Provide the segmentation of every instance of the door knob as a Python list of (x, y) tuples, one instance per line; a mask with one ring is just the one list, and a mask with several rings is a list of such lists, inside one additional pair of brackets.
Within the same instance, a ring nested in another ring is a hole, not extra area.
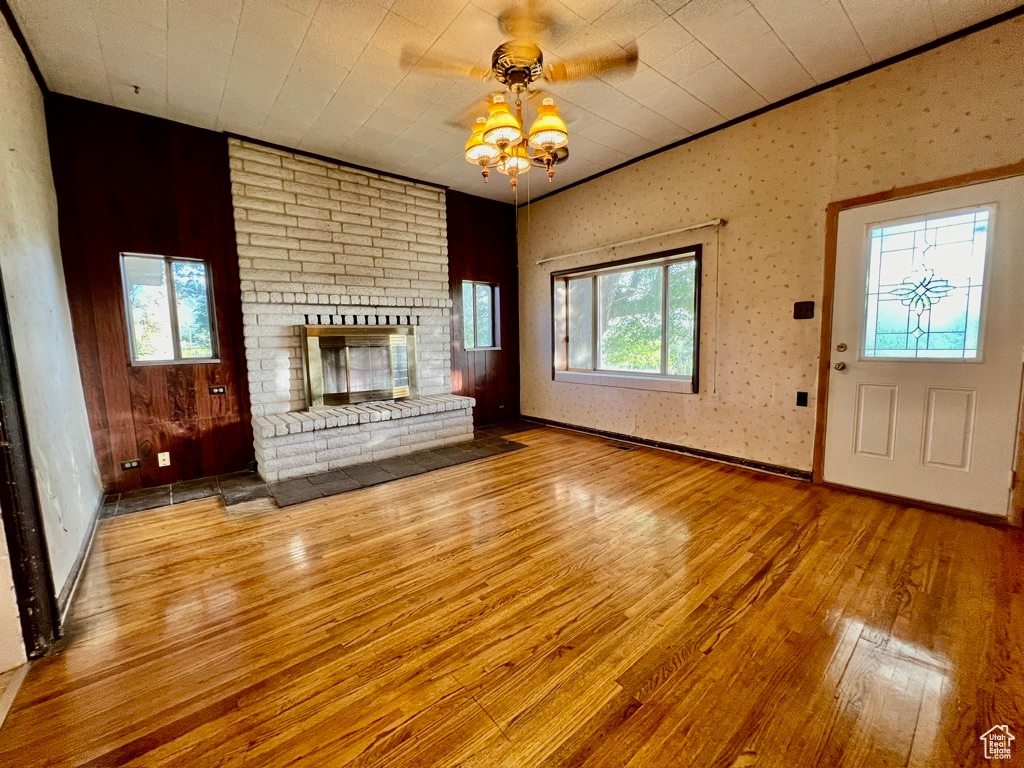
[(846, 351), (848, 347), (845, 343), (839, 343), (836, 347), (836, 351), (842, 352)]
[(834, 369), (838, 371), (842, 371), (846, 369), (846, 365), (845, 363), (840, 361), (841, 362), (836, 362), (833, 366)]

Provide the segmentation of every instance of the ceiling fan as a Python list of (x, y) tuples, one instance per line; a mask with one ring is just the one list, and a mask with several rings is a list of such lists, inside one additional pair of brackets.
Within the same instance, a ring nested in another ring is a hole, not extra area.
[(561, 30), (557, 19), (543, 11), (537, 0), (525, 0), (511, 6), (498, 17), (499, 27), (510, 38), (493, 50), (490, 69), (444, 56), (420, 55), (407, 47), (402, 50), (402, 66), (438, 73), (486, 81), (492, 78), (503, 85), (514, 100), (516, 110), (514, 115), (503, 94), (494, 95), (488, 105), (489, 116), (478, 118), (465, 150), (466, 161), (480, 166), (486, 183), (491, 167), (510, 177), (510, 184), (515, 189), (520, 175), (534, 166), (545, 167), (550, 182), (554, 177), (554, 166), (568, 159), (568, 133), (553, 98), (544, 98), (537, 111), (538, 115), (529, 131), (525, 130), (522, 114), (523, 94), (539, 80), (556, 83), (578, 80), (613, 71), (635, 71), (639, 57), (636, 43), (609, 51), (598, 51), (546, 65), (538, 40), (555, 35)]

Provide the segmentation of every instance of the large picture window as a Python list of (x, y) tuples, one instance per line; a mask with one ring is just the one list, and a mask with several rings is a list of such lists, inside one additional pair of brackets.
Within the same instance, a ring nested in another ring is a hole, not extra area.
[(199, 260), (140, 254), (122, 254), (122, 271), (132, 364), (149, 364), (193, 362), (208, 362), (218, 359), (218, 353), (210, 271), (206, 263)]
[(693, 248), (576, 270), (558, 272), (553, 275), (553, 293), (555, 304), (555, 380), (697, 392), (697, 380), (700, 268), (700, 248)]

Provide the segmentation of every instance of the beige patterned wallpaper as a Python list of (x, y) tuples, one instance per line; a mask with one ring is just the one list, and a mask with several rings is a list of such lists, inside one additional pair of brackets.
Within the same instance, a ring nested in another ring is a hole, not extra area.
[[(1024, 19), (1018, 18), (768, 113), (519, 210), (522, 414), (652, 439), (802, 470), (811, 469), (827, 203), (1019, 161), (1024, 157)], [(696, 242), (705, 243), (700, 394), (686, 395), (557, 382), (551, 380), (550, 272)], [(537, 266), (536, 260), (699, 223), (717, 217), (729, 221), (717, 234), (713, 229)], [(793, 320), (793, 302), (812, 298), (818, 305), (814, 321)], [(797, 390), (810, 391), (809, 408), (795, 406)]]

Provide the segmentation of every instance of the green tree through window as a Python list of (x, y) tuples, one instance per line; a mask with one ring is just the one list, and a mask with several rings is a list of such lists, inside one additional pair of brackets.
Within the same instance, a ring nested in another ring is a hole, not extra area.
[(699, 261), (696, 253), (684, 253), (676, 257), (663, 257), (654, 262), (638, 263), (634, 266), (609, 265), (598, 271), (563, 273), (555, 278), (562, 280), (567, 322), (565, 341), (568, 369), (689, 377), (693, 376), (696, 357), (697, 298), (699, 283)]
[(186, 360), (208, 360), (217, 357), (212, 310), (208, 265), (201, 261), (132, 254), (123, 254), (122, 259), (127, 314), (131, 338), (133, 362), (172, 362)]
[(211, 331), (210, 312), (206, 265), (199, 262), (179, 262), (172, 262), (172, 267), (176, 300), (181, 356), (185, 358), (213, 358), (213, 348), (211, 342)]
[(661, 372), (663, 271), (659, 266), (599, 276), (600, 304), (600, 318), (599, 329), (601, 369), (657, 373)]
[(497, 313), (498, 297), (498, 287), (493, 284), (465, 281), (462, 283), (463, 349), (486, 349), (498, 347)]

